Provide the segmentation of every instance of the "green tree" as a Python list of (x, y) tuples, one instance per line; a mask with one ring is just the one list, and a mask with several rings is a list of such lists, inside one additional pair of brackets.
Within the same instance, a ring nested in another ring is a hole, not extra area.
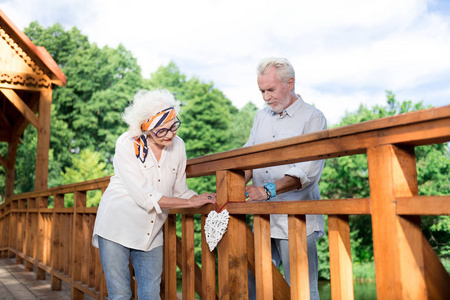
[[(54, 186), (62, 184), (60, 174), (65, 168), (72, 167), (71, 155), (85, 148), (92, 148), (101, 153), (102, 160), (108, 162), (107, 169), (112, 169), (111, 161), (114, 153), (115, 140), (125, 129), (125, 125), (122, 121), (121, 114), (136, 91), (142, 87), (143, 81), (140, 68), (137, 64), (136, 59), (121, 44), (115, 49), (108, 47), (98, 48), (96, 44), (90, 44), (87, 37), (83, 35), (75, 27), (66, 32), (59, 23), (44, 29), (37, 22), (33, 22), (24, 31), (35, 44), (46, 48), (55, 60), (67, 78), (67, 85), (63, 87), (56, 87), (53, 94), (51, 120), (50, 154), (49, 173), (49, 185)], [(36, 140), (36, 133), (30, 126), (24, 133), (24, 142), (19, 147), (16, 168), (16, 193), (26, 192), (34, 189), (34, 175)], [(5, 146), (0, 146), (4, 153)], [(1, 177), (4, 170), (0, 173)]]
[[(65, 168), (65, 172), (61, 172), (62, 182), (64, 184), (68, 184), (81, 182), (102, 177), (109, 175), (106, 169), (106, 163), (105, 163), (101, 153), (91, 149), (87, 148), (82, 150), (77, 154), (71, 156), (73, 167), (69, 167)], [(87, 197), (87, 207), (98, 206), (101, 196), (101, 191), (97, 190), (98, 191), (89, 191)], [(65, 196), (65, 207), (73, 207), (73, 194)]]
[(24, 29), (24, 33), (30, 38), (35, 45), (44, 46), (49, 53), (57, 63), (60, 68), (64, 68), (71, 56), (75, 54), (79, 50), (87, 49), (91, 46), (88, 40), (88, 37), (84, 35), (75, 27), (68, 31), (65, 31), (61, 24), (57, 23), (47, 28), (43, 28), (38, 22), (34, 21), (28, 27)]
[(105, 46), (102, 50), (94, 44), (88, 49), (83, 49), (71, 56), (63, 70), (68, 79), (66, 87), (55, 92), (57, 117), (67, 123), (69, 128), (75, 133), (72, 147), (81, 149), (92, 146), (96, 150), (104, 153), (106, 159), (111, 160), (114, 152), (115, 141), (126, 128), (121, 118), (121, 114), (136, 91), (142, 87), (142, 80), (140, 67), (136, 64), (136, 59), (120, 44), (116, 50)]
[[(184, 140), (188, 159), (209, 154), (231, 149), (229, 144), (230, 138), (230, 133), (229, 128), (232, 115), (238, 111), (226, 97), (223, 93), (214, 87), (213, 83), (204, 83), (195, 77), (188, 79), (186, 77), (172, 61), (166, 66), (160, 66), (156, 72), (152, 73), (150, 78), (146, 81), (145, 86), (149, 89), (162, 88), (169, 89), (181, 103), (181, 110), (180, 117), (182, 124), (177, 134)], [(188, 184), (190, 188), (200, 193), (215, 190), (215, 176), (204, 177), (188, 179)]]
[(228, 148), (227, 150), (241, 148), (248, 140), (255, 116), (258, 109), (252, 102), (248, 102), (245, 106), (236, 113), (232, 114), (230, 126), (229, 131), (230, 131), (229, 138), (230, 139), (227, 144)]
[[(326, 161), (325, 167), (319, 184), (322, 198), (327, 199), (352, 198), (370, 197), (367, 159), (366, 155), (354, 155), (330, 159)], [(416, 157), (418, 177), (419, 195), (449, 195), (450, 187), (448, 175), (450, 163), (448, 144), (416, 147)], [(393, 93), (387, 91), (387, 105), (383, 106), (378, 105), (371, 108), (361, 105), (356, 112), (347, 112), (337, 127), (348, 125), (427, 108), (420, 102), (415, 104), (410, 101), (398, 102)], [(350, 222), (352, 239), (352, 249), (355, 262), (369, 262), (373, 260), (373, 251), (371, 221), (370, 216), (350, 216)], [(423, 230), (440, 255), (448, 252), (448, 247), (443, 245), (450, 239), (449, 230), (445, 231), (448, 226), (448, 216), (441, 217), (423, 217)], [(355, 243), (358, 247), (353, 247)]]

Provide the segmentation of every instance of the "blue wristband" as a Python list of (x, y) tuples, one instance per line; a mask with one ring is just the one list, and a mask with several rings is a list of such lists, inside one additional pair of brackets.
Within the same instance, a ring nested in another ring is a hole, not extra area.
[(267, 183), (264, 187), (265, 190), (267, 194), (267, 200), (269, 200), (275, 198), (276, 194), (276, 187), (274, 183)]

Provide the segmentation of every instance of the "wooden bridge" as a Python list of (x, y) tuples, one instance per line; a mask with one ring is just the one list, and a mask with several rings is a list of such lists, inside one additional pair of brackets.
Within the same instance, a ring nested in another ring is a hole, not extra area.
[[(164, 262), (161, 294), (163, 299), (177, 299), (176, 267), (182, 270), (182, 299), (194, 299), (196, 292), (201, 299), (246, 299), (248, 291), (247, 269), (255, 273), (258, 299), (309, 299), (305, 214), (328, 214), (329, 245), (332, 299), (353, 299), (353, 288), (350, 240), (349, 215), (372, 215), (372, 224), (377, 292), (378, 299), (448, 299), (450, 294), (450, 277), (421, 231), (420, 215), (450, 215), (450, 196), (418, 196), (418, 190), (415, 151), (416, 146), (448, 142), (450, 138), (450, 105), (366, 122), (273, 142), (192, 159), (188, 161), (187, 172), (189, 177), (216, 175), (218, 206), (224, 205), (230, 214), (228, 230), (214, 252), (210, 252), (202, 230), (201, 268), (194, 260), (194, 214), (201, 215), (202, 229), (208, 212), (216, 208), (211, 205), (198, 209), (182, 209), (172, 210), (165, 225)], [(97, 249), (92, 247), (91, 238), (97, 207), (86, 207), (88, 190), (105, 190), (109, 181), (109, 176), (89, 181), (16, 195), (10, 195), (0, 209), (0, 253), (3, 258), (15, 258), (16, 264), (24, 264), (26, 269), (35, 269), (37, 281), (50, 276), (51, 290), (60, 290), (63, 282), (71, 287), (71, 299), (83, 299), (85, 295), (99, 300), (107, 297), (103, 274)], [(243, 171), (247, 169), (358, 154), (367, 153), (370, 188), (370, 198), (319, 200), (288, 202), (243, 203), (245, 184)], [(291, 267), (291, 288), (271, 262), (269, 214), (288, 214)], [(74, 194), (74, 207), (64, 207), (64, 196)], [(182, 237), (176, 235), (176, 213), (181, 215)], [(246, 214), (254, 215), (254, 232), (246, 224)], [(54, 208), (48, 208), (49, 198), (53, 198)]]

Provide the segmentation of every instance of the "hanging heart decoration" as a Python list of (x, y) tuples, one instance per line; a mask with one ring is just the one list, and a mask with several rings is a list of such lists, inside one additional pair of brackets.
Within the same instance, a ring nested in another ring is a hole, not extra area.
[(229, 218), (229, 214), (226, 209), (219, 213), (214, 210), (209, 213), (206, 219), (204, 229), (205, 231), (206, 241), (208, 244), (211, 253), (222, 238), (227, 229)]

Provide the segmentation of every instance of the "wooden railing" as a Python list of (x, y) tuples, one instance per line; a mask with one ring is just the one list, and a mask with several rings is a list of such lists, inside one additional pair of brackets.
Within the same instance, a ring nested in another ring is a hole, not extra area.
[[(202, 229), (202, 258), (201, 269), (196, 263), (194, 257), (194, 214), (200, 214), (203, 228), (207, 213), (216, 208), (210, 205), (197, 209), (173, 209), (165, 225), (164, 264), (161, 291), (164, 299), (176, 299), (177, 288), (176, 273), (177, 264), (182, 272), (183, 299), (194, 299), (196, 293), (203, 299), (246, 299), (248, 290), (248, 269), (255, 273), (257, 299), (309, 299), (305, 214), (328, 214), (329, 247), (332, 299), (353, 299), (352, 264), (350, 250), (350, 231), (348, 215), (369, 214), (372, 218), (377, 294), (379, 299), (446, 299), (450, 293), (450, 277), (420, 230), (420, 215), (450, 215), (450, 196), (418, 196), (417, 174), (414, 146), (442, 143), (450, 141), (450, 106), (447, 106), (390, 117), (273, 142), (192, 159), (188, 161), (187, 171), (189, 178), (216, 174), (218, 207), (224, 206), (230, 214), (228, 229), (214, 253), (210, 252)], [(16, 256), (17, 263), (24, 263), (29, 271), (36, 267), (37, 280), (50, 273), (53, 290), (61, 288), (61, 280), (71, 284), (73, 299), (83, 298), (84, 293), (100, 300), (107, 295), (97, 249), (91, 247), (91, 237), (97, 208), (86, 208), (87, 191), (106, 189), (110, 177), (95, 180), (12, 196), (0, 207), (0, 250), (3, 257)], [(357, 154), (367, 153), (370, 188), (370, 198), (287, 202), (244, 203), (245, 181), (243, 171), (249, 169)], [(272, 263), (270, 256), (270, 214), (288, 214), (291, 267), (291, 284), (290, 288)], [(182, 238), (176, 236), (176, 214), (182, 214)], [(64, 195), (74, 193), (74, 207), (64, 207)], [(246, 214), (254, 214), (253, 232), (246, 224)], [(48, 208), (48, 198), (53, 197), (54, 208)]]

